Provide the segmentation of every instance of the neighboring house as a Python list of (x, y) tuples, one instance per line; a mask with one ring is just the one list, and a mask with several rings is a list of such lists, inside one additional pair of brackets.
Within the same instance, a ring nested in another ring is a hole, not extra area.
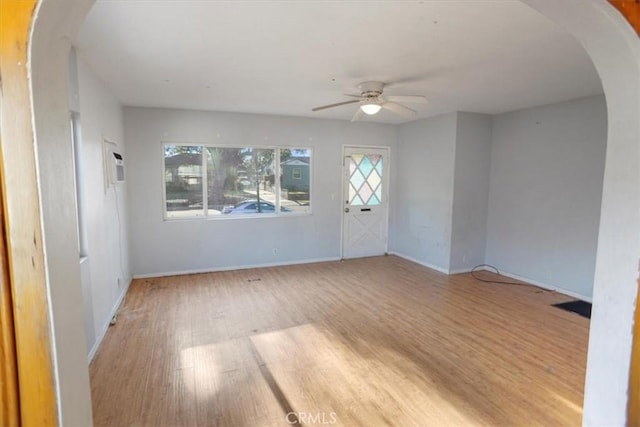
[(177, 184), (182, 183), (191, 185), (200, 183), (202, 178), (201, 179), (202, 162), (200, 154), (179, 154), (165, 158), (165, 176), (166, 182)]
[(309, 192), (310, 178), (309, 157), (293, 157), (281, 163), (282, 174), (281, 175), (281, 182), (282, 188), (291, 191)]
[(165, 169), (166, 195), (167, 210), (178, 210), (188, 208), (191, 206), (200, 207), (202, 202), (201, 190), (202, 182), (202, 162), (200, 154), (194, 154), (182, 153), (165, 158)]

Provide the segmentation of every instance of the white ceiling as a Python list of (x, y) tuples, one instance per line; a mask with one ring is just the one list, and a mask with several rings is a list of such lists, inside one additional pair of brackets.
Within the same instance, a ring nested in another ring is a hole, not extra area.
[[(180, 108), (342, 119), (350, 120), (358, 105), (354, 104), (313, 113), (311, 107), (348, 100), (342, 93), (357, 93), (356, 84), (369, 79), (389, 83), (386, 94), (420, 94), (430, 98), (428, 105), (413, 105), (421, 118), (451, 111), (468, 111), (492, 114), (602, 93), (600, 80), (587, 54), (572, 37), (532, 9), (516, 0), (420, 1), (281, 1), (99, 0), (89, 14), (76, 43), (79, 54), (106, 83), (123, 105)], [(388, 123), (404, 123), (408, 119), (385, 110), (364, 120)]]

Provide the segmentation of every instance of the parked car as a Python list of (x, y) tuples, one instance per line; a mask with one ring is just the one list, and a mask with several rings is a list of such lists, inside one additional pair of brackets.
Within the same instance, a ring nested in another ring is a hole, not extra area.
[[(223, 214), (245, 214), (268, 213), (275, 213), (275, 205), (270, 202), (262, 200), (260, 202), (260, 213), (258, 207), (258, 200), (246, 200), (239, 203), (234, 206), (225, 206), (222, 211)], [(290, 212), (291, 210), (283, 206), (279, 209), (283, 212)]]

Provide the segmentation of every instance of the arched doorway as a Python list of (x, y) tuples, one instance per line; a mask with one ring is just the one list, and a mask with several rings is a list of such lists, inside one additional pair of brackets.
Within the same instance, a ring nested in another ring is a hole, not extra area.
[(639, 173), (640, 147), (640, 103), (638, 97), (640, 93), (640, 41), (621, 15), (605, 2), (591, 1), (586, 3), (577, 1), (561, 2), (534, 0), (524, 0), (524, 2), (565, 28), (581, 43), (589, 54), (601, 78), (606, 97), (609, 123), (603, 195), (594, 287), (594, 311), (591, 323), (584, 405), (584, 425), (623, 425), (625, 420), (632, 337), (633, 315), (640, 254), (640, 240), (637, 236), (640, 226), (640, 177)]
[[(585, 401), (584, 423), (588, 425), (607, 424), (623, 424), (625, 420), (638, 261), (640, 257), (640, 156), (640, 44), (636, 36), (615, 9), (601, 0), (571, 0), (560, 2), (553, 0), (521, 0), (573, 34), (590, 55), (602, 79), (607, 101), (609, 121), (604, 189), (594, 291), (594, 315), (591, 326)], [(33, 309), (52, 313), (40, 327), (54, 331), (46, 344), (54, 354), (52, 365), (56, 377), (59, 417), (65, 425), (86, 424), (91, 418), (87, 372), (84, 368), (84, 353), (79, 272), (75, 256), (68, 246), (75, 229), (73, 192), (69, 191), (72, 174), (69, 132), (66, 107), (67, 57), (71, 40), (94, 0), (67, 2), (41, 0), (30, 45), (32, 101), (24, 94), (10, 94), (18, 97), (17, 102), (28, 107), (19, 112), (24, 120), (33, 121), (34, 136), (39, 149), (51, 154), (38, 167), (40, 186), (35, 180), (6, 195), (9, 226), (16, 234), (9, 247), (12, 272), (19, 267), (27, 269), (31, 260), (19, 251), (18, 244), (38, 240), (27, 232), (19, 233), (22, 222), (12, 207), (25, 197), (41, 201), (42, 219), (46, 245), (46, 273), (33, 278), (43, 283), (35, 290), (50, 295), (40, 300), (42, 305)], [(29, 138), (21, 138), (19, 142), (33, 160), (37, 155)], [(21, 172), (14, 167), (5, 181), (9, 187), (17, 184)], [(41, 246), (36, 245), (35, 254), (45, 255)], [(6, 145), (6, 134), (9, 124), (1, 130)], [(26, 74), (15, 77), (25, 84)], [(47, 185), (52, 179), (57, 185)]]

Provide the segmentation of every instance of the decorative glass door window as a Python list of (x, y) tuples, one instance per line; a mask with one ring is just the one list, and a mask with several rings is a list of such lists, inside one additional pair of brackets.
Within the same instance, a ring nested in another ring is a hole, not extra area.
[(349, 163), (349, 204), (353, 206), (373, 206), (380, 205), (382, 201), (382, 189), (383, 159), (381, 155), (373, 154), (352, 154), (347, 158)]

